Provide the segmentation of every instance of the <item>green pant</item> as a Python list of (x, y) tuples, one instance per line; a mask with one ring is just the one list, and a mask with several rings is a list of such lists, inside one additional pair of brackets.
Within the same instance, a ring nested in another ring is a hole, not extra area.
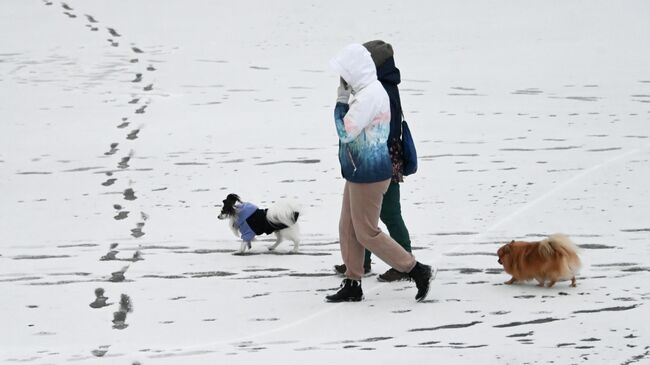
[[(392, 181), (383, 197), (380, 215), (380, 219), (386, 226), (391, 237), (401, 246), (407, 251), (411, 253), (411, 243), (409, 233), (401, 215), (400, 194), (400, 184)], [(365, 254), (364, 267), (369, 267), (371, 260), (371, 253), (369, 250), (365, 250)]]

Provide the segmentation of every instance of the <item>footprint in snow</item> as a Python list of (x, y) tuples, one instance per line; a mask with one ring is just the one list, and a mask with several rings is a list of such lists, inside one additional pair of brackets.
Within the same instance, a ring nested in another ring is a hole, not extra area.
[(92, 308), (101, 308), (110, 305), (110, 303), (107, 303), (108, 297), (104, 297), (104, 289), (100, 287), (100, 288), (95, 289), (95, 296), (96, 296), (95, 300), (91, 303), (88, 305)]
[(100, 256), (100, 261), (108, 261), (117, 260), (117, 259), (116, 255), (120, 252), (114, 249), (117, 245), (118, 244), (114, 243), (111, 245), (111, 249), (106, 254), (101, 257)]
[(128, 324), (125, 323), (126, 319), (126, 312), (118, 311), (114, 313), (114, 317), (112, 321), (113, 323), (113, 328), (116, 329), (120, 330), (124, 329), (128, 327)]
[(125, 169), (129, 167), (129, 165), (128, 163), (132, 156), (132, 154), (128, 154), (130, 155), (123, 157), (119, 163), (118, 164), (118, 168), (123, 169)]
[(102, 357), (107, 353), (110, 346), (111, 345), (101, 345), (103, 346), (99, 346), (99, 348), (91, 351), (91, 354), (96, 357)]
[(101, 184), (104, 186), (110, 186), (114, 184), (117, 180), (116, 178), (110, 178)]
[(125, 272), (128, 270), (129, 266), (127, 265), (128, 266), (124, 266), (121, 270), (111, 273), (111, 277), (108, 280), (111, 282), (123, 282), (125, 279)]
[(108, 27), (107, 29), (112, 36), (117, 37), (121, 37), (121, 35), (113, 28)]
[(112, 155), (114, 154), (119, 150), (117, 149), (118, 143), (115, 142), (110, 144), (110, 151), (104, 153), (104, 155)]
[(141, 231), (144, 226), (146, 224), (142, 222), (138, 222), (136, 225), (136, 228), (131, 229), (131, 236), (133, 236), (135, 238), (139, 238), (145, 235), (145, 233)]
[(128, 134), (126, 138), (129, 140), (134, 140), (138, 138), (138, 136), (137, 136), (140, 130), (138, 129), (134, 129), (136, 130), (133, 130)]
[(116, 220), (122, 220), (127, 218), (129, 213), (129, 211), (119, 211), (118, 214), (113, 217)]
[(128, 188), (124, 190), (123, 195), (125, 200), (130, 200), (128, 201), (136, 200), (137, 198), (135, 195), (134, 191), (132, 188)]

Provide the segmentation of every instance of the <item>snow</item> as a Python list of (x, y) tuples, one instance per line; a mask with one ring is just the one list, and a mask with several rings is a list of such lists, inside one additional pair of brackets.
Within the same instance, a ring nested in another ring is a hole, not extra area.
[[(387, 1), (327, 2), (304, 1), (190, 2), (144, 0), (136, 2), (6, 0), (0, 6), (0, 288), (4, 299), (0, 304), (0, 363), (86, 363), (197, 364), (223, 362), (228, 364), (353, 361), (388, 363), (423, 360), (454, 364), (477, 362), (485, 364), (559, 363), (625, 364), (650, 362), (648, 315), (650, 172), (650, 25), (650, 4), (643, 1), (465, 1), (396, 3)], [(426, 302), (416, 303), (413, 283), (379, 283), (375, 277), (389, 267), (375, 260), (372, 274), (363, 280), (365, 299), (362, 303), (326, 304), (323, 298), (337, 289), (340, 281), (331, 268), (339, 262), (337, 224), (342, 189), (332, 114), (338, 80), (326, 62), (347, 44), (381, 38), (393, 44), (402, 74), (401, 99), (421, 157), (419, 170), (401, 186), (403, 212), (418, 260), (440, 269)], [(496, 248), (512, 239), (536, 240), (556, 232), (565, 232), (579, 245), (584, 266), (575, 289), (563, 282), (550, 289), (532, 284), (502, 285), (509, 277), (496, 261)], [(289, 241), (270, 254), (271, 236), (254, 241), (252, 255), (235, 256), (239, 243), (225, 223), (215, 220), (222, 199), (231, 191), (262, 207), (284, 197), (301, 201), (302, 252), (293, 256)], [(133, 302), (122, 330), (112, 327), (122, 293)], [(95, 288), (104, 288), (110, 306), (91, 308)], [(115, 243), (116, 259), (101, 261)], [(109, 281), (121, 270), (125, 280)], [(138, 250), (144, 260), (131, 260)]]

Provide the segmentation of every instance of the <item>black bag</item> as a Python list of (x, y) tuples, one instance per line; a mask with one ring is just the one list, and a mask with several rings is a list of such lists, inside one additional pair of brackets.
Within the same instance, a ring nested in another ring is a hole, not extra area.
[(402, 142), (404, 161), (404, 167), (403, 175), (407, 176), (413, 174), (417, 171), (417, 155), (415, 145), (409, 128), (407, 123), (403, 118), (402, 123)]

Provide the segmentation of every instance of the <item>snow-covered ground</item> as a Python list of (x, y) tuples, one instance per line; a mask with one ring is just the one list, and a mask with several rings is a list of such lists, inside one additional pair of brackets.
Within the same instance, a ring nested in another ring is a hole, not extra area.
[[(0, 9), (0, 363), (231, 364), (354, 361), (389, 363), (574, 364), (625, 364), (650, 362), (650, 285), (650, 47), (650, 4), (646, 1), (327, 1), (207, 1), (3, 0)], [(331, 267), (339, 262), (337, 223), (342, 188), (332, 114), (338, 80), (327, 68), (328, 59), (346, 44), (381, 38), (393, 44), (402, 74), (402, 102), (420, 154), (420, 170), (402, 185), (402, 206), (418, 260), (440, 268), (427, 302), (415, 304), (413, 283), (383, 284), (375, 278), (388, 268), (380, 261), (363, 283), (366, 300), (360, 303), (328, 304), (322, 300), (341, 283)], [(300, 254), (290, 255), (291, 244), (281, 245), (278, 253), (268, 253), (269, 236), (254, 243), (252, 255), (232, 256), (240, 243), (216, 216), (220, 202), (231, 191), (263, 207), (282, 197), (298, 198), (305, 209), (301, 217), (304, 240)], [(575, 289), (562, 282), (550, 289), (523, 284), (510, 286), (495, 256), (498, 246), (512, 239), (536, 240), (552, 232), (566, 232), (580, 247), (584, 266)], [(109, 305), (92, 308), (96, 288), (103, 288)], [(112, 322), (121, 310), (126, 316), (124, 324)]]

